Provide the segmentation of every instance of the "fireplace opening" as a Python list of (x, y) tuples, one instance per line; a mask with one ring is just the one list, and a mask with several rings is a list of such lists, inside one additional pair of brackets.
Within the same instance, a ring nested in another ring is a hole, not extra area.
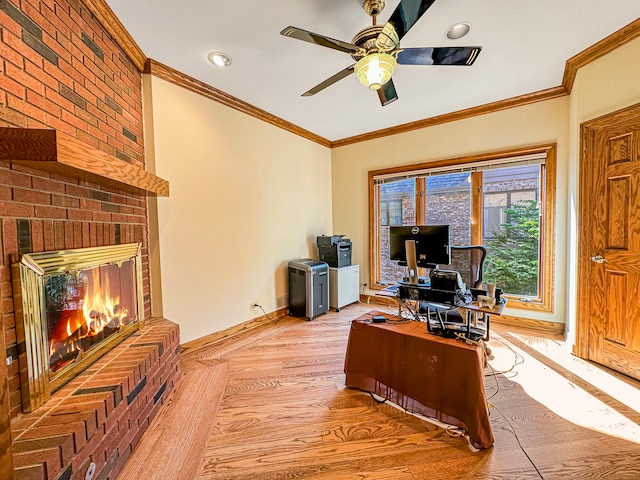
[(134, 264), (129, 260), (120, 265), (112, 264), (82, 270), (73, 274), (67, 273), (50, 277), (44, 285), (49, 351), (49, 370), (54, 374), (81, 358), (94, 347), (113, 335), (117, 335), (124, 327), (137, 320), (135, 277)]
[(114, 246), (25, 254), (13, 265), (14, 281), (20, 282), (14, 299), (18, 325), (24, 326), (18, 329), (20, 374), (23, 411), (29, 412), (46, 402), (52, 393), (70, 380), (141, 326), (141, 318), (143, 310), (140, 243)]

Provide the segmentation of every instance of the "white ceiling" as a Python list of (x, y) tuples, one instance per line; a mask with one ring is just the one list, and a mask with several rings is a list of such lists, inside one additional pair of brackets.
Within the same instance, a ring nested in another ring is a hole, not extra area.
[[(437, 0), (402, 40), (401, 47), (448, 46), (483, 46), (482, 52), (472, 67), (399, 65), (392, 77), (400, 99), (382, 108), (376, 94), (360, 84), (353, 74), (312, 97), (301, 97), (302, 93), (354, 62), (348, 54), (279, 35), (282, 29), (290, 25), (349, 42), (357, 32), (372, 23), (358, 0), (135, 0), (107, 0), (108, 4), (147, 56), (307, 130), (333, 141), (558, 86), (562, 83), (566, 60), (640, 17), (640, 0)], [(443, 36), (447, 28), (458, 22), (469, 22), (472, 28), (466, 37), (452, 42)], [(212, 51), (224, 51), (232, 57), (233, 64), (223, 70), (208, 63), (207, 54)], [(388, 0), (377, 23), (385, 23), (400, 0)]]

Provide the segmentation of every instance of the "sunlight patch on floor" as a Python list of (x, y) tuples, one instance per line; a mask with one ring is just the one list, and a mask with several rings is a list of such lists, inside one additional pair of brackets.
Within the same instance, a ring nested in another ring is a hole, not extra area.
[[(640, 444), (640, 425), (620, 413), (606, 403), (582, 388), (569, 378), (567, 378), (502, 337), (497, 336), (490, 344), (494, 357), (488, 363), (498, 372), (508, 371), (515, 362), (515, 351), (524, 360), (504, 375), (508, 380), (518, 383), (529, 396), (565, 419), (577, 425)], [(636, 410), (631, 404), (636, 404), (639, 393), (637, 389), (621, 380), (582, 361), (586, 365), (579, 365), (578, 359), (569, 356), (568, 351), (561, 352), (562, 346), (550, 346), (547, 342), (535, 343), (536, 350), (584, 380), (602, 390), (612, 397)], [(510, 347), (500, 344), (499, 339), (504, 340)], [(527, 343), (535, 349), (527, 337)], [(552, 357), (548, 352), (556, 350)]]
[(571, 354), (569, 347), (563, 344), (544, 342), (531, 342), (530, 337), (512, 334), (539, 352), (581, 378), (620, 401), (640, 414), (640, 383), (621, 374), (614, 374), (607, 369), (583, 360)]

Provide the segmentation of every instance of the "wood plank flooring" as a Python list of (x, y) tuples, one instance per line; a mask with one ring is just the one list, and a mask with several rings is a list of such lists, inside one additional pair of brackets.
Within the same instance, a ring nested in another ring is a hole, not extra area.
[[(464, 438), (450, 436), (444, 429), (403, 412), (390, 405), (376, 402), (369, 394), (344, 387), (343, 365), (351, 320), (376, 308), (372, 305), (356, 304), (308, 321), (291, 317), (181, 355), (186, 379), (190, 369), (224, 367), (224, 374), (211, 384), (221, 391), (211, 394), (216, 400), (198, 410), (182, 408), (185, 422), (200, 418), (208, 425), (189, 435), (165, 435), (167, 444), (194, 443), (190, 454), (174, 459), (177, 468), (156, 462), (141, 463), (139, 446), (128, 462), (135, 465), (138, 478), (163, 479), (233, 480), (330, 479), (344, 480), (493, 479), (640, 479), (640, 383), (570, 356), (561, 338), (494, 325), (489, 364), (498, 373), (494, 376), (488, 366), (485, 387), (491, 406), (491, 422), (495, 438), (494, 447), (474, 453)], [(202, 392), (189, 392), (189, 382), (183, 380), (174, 396), (196, 403)], [(182, 468), (189, 476), (179, 475)]]

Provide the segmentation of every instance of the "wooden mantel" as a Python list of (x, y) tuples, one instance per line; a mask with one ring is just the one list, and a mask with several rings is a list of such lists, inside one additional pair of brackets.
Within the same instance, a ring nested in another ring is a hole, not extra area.
[(119, 159), (85, 143), (63, 132), (48, 129), (2, 128), (0, 130), (0, 159), (48, 171), (105, 185), (113, 186), (136, 194), (169, 196), (169, 183), (153, 174)]

